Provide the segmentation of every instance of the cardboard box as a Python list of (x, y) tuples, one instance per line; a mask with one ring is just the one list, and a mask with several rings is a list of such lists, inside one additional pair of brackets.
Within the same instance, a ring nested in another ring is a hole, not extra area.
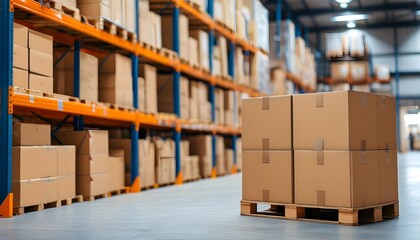
[(74, 175), (69, 175), (65, 176), (60, 176), (57, 178), (58, 196), (57, 195), (58, 200), (64, 200), (70, 198), (72, 198), (76, 196), (76, 176)]
[(191, 163), (191, 179), (195, 179), (193, 180), (200, 178), (200, 173), (199, 162), (200, 160), (198, 156), (189, 156)]
[(149, 12), (149, 18), (151, 30), (151, 38), (152, 36), (151, 43), (152, 45), (158, 48), (162, 48), (162, 34), (161, 17), (160, 15), (153, 12)]
[(57, 150), (57, 174), (59, 177), (66, 176), (71, 176), (76, 174), (76, 150), (75, 146), (55, 146)]
[(245, 150), (243, 154), (242, 195), (243, 200), (268, 202), (287, 203), (293, 203), (293, 168), (292, 151), (280, 151), (270, 150), (266, 151), (254, 150)]
[(243, 126), (242, 124), (243, 147), (244, 150), (287, 150), (292, 149), (292, 96), (276, 96), (274, 97), (263, 97), (247, 99), (244, 99), (242, 103), (243, 109), (242, 116)]
[(167, 184), (174, 183), (175, 181), (175, 158), (173, 157), (162, 157), (157, 159), (156, 174), (156, 182), (161, 185), (163, 184)]
[(182, 156), (181, 167), (182, 171), (183, 181), (187, 181), (192, 179), (192, 165), (191, 158), (188, 156)]
[(145, 85), (146, 87), (145, 79), (141, 77), (138, 77), (138, 110), (144, 112), (146, 111), (146, 92)]
[(233, 168), (234, 164), (234, 153), (232, 149), (230, 149), (226, 148), (224, 152), (225, 158), (226, 173), (230, 173)]
[(13, 67), (13, 86), (16, 86), (24, 88), (29, 88), (28, 85), (29, 77), (28, 72), (27, 70), (23, 70), (15, 67)]
[(57, 148), (53, 146), (25, 146), (23, 147), (13, 147), (12, 152), (12, 179), (16, 181), (33, 179), (51, 177), (57, 177)]
[(376, 103), (376, 112), (377, 118), (376, 116), (377, 136), (377, 149), (386, 150), (386, 149), (393, 150), (397, 148), (397, 144), (396, 140), (397, 136), (396, 130), (397, 126), (396, 121), (396, 101), (394, 97), (390, 96), (381, 95), (377, 95), (376, 98), (377, 102)]
[(124, 27), (129, 31), (134, 33), (136, 32), (135, 25), (136, 25), (135, 6), (136, 5), (134, 0), (125, 0), (124, 3), (123, 19)]
[(33, 90), (37, 90), (42, 92), (45, 93), (53, 93), (53, 78), (39, 75), (38, 74), (30, 73), (29, 76), (29, 88)]
[(368, 61), (362, 61), (360, 62), (350, 62), (350, 70), (351, 80), (354, 82), (362, 81), (366, 81), (368, 79), (368, 75), (369, 71)]
[(193, 120), (199, 119), (198, 110), (199, 112), (199, 103), (197, 99), (193, 98), (189, 98), (189, 113), (190, 119), (195, 119)]
[[(293, 95), (293, 143), (294, 149), (299, 150), (373, 150), (377, 149), (376, 104), (376, 96), (372, 94), (349, 91), (337, 92), (297, 95)], [(243, 120), (248, 120), (245, 116)], [(246, 139), (244, 137), (244, 145)]]
[(157, 113), (157, 108), (158, 104), (157, 97), (157, 74), (156, 67), (149, 65), (144, 64), (140, 64), (139, 67), (139, 76), (145, 79), (146, 99), (146, 112), (153, 113)]
[[(142, 139), (138, 141), (139, 147), (139, 172), (141, 179), (140, 183), (142, 188), (149, 187), (153, 186), (155, 182), (155, 148), (153, 143), (148, 139), (144, 140)], [(110, 139), (110, 147), (115, 148), (120, 148), (124, 149), (125, 168), (125, 172), (128, 173), (128, 178), (125, 183), (127, 185), (131, 185), (130, 177), (131, 163), (131, 139)]]
[(53, 54), (53, 37), (33, 30), (29, 29), (28, 40), (29, 43), (28, 47), (31, 51), (35, 51), (50, 56), (54, 55)]
[(241, 171), (242, 169), (243, 162), (242, 159), (243, 159), (242, 154), (242, 139), (240, 138), (237, 139), (236, 148), (236, 164), (237, 170)]
[(216, 162), (217, 174), (221, 175), (226, 174), (227, 168), (226, 170), (225, 155), (225, 151), (224, 141), (223, 137), (219, 136), (217, 136), (216, 139)]
[(331, 64), (331, 78), (335, 81), (347, 81), (351, 75), (350, 74), (350, 70), (349, 63), (347, 62), (336, 62)]
[[(98, 58), (92, 55), (80, 51), (80, 79), (83, 81), (80, 81), (79, 98), (97, 102), (98, 100)], [(54, 67), (54, 93), (64, 94), (65, 95), (74, 96), (74, 52), (68, 52), (58, 65)], [(54, 61), (56, 61), (63, 56), (64, 52), (62, 51), (54, 51)]]
[(377, 150), (378, 172), (379, 196), (379, 203), (385, 203), (398, 201), (398, 172), (397, 151), (395, 150)]
[(16, 67), (24, 70), (28, 70), (28, 65), (29, 61), (28, 54), (29, 50), (26, 48), (14, 44), (13, 47), (13, 67)]
[(100, 3), (86, 4), (82, 4), (78, 2), (77, 8), (78, 7), (80, 11), (80, 13), (81, 15), (86, 16), (90, 18), (95, 18), (104, 17), (110, 19), (112, 19), (111, 14), (110, 4)]
[(109, 155), (108, 145), (109, 147), (108, 138), (108, 130), (86, 130), (84, 131), (70, 131), (56, 132), (55, 135), (59, 141), (63, 144), (70, 145), (76, 145), (76, 155), (94, 155), (98, 154)]
[(13, 146), (32, 146), (51, 145), (51, 125), (47, 124), (20, 123), (16, 122), (13, 125)]
[(93, 154), (91, 155), (87, 154), (83, 154), (85, 155), (78, 154), (76, 157), (76, 174), (79, 175), (88, 175), (86, 176), (97, 174), (107, 173), (108, 169), (108, 158), (109, 158), (107, 154)]
[(17, 45), (23, 48), (28, 48), (28, 28), (20, 24), (16, 23), (14, 23), (13, 32), (13, 44), (16, 45)]
[[(173, 75), (167, 75), (160, 74), (157, 79), (158, 99), (158, 112), (174, 113), (174, 109), (173, 80)], [(180, 117), (184, 119), (189, 119), (189, 80), (184, 77), (180, 77), (180, 100), (181, 108)]]
[(50, 178), (43, 178), (35, 179), (20, 181), (12, 181), (13, 203), (13, 207), (23, 207), (30, 206), (57, 201), (58, 193), (57, 177), (52, 177)]
[(311, 151), (297, 150), (294, 156), (295, 180), (295, 203), (314, 206), (343, 207), (354, 208), (372, 206), (379, 203), (378, 170), (377, 151)]
[[(189, 22), (188, 17), (181, 13), (179, 16), (179, 55), (181, 59), (188, 60), (189, 56)], [(170, 49), (174, 49), (173, 42), (173, 15), (165, 15), (167, 16), (162, 16), (161, 20), (162, 32), (162, 47)]]
[(212, 137), (208, 135), (203, 135), (201, 136), (196, 136), (190, 137), (188, 138), (190, 142), (190, 154), (193, 155), (197, 155), (199, 158), (199, 165), (200, 173), (201, 177), (207, 177), (211, 176), (212, 170)]
[(189, 51), (189, 57), (190, 65), (193, 66), (200, 66), (198, 54), (199, 49), (198, 47), (198, 43), (197, 39), (195, 39), (191, 37), (189, 37), (189, 43), (188, 41)]
[(108, 191), (112, 191), (124, 189), (125, 175), (124, 152), (124, 150), (122, 149), (110, 149), (110, 155), (108, 158), (108, 180), (109, 178), (108, 185)]
[(99, 174), (94, 174), (89, 176), (79, 175), (76, 176), (76, 194), (78, 195), (82, 195), (86, 197), (95, 196), (102, 194), (104, 194), (108, 192), (108, 173), (103, 173)]
[(30, 72), (49, 77), (53, 77), (53, 59), (52, 55), (48, 55), (44, 53), (36, 51), (37, 50), (30, 49), (29, 54), (29, 70)]
[(200, 30), (195, 30), (190, 32), (190, 36), (197, 40), (199, 48), (198, 54), (199, 58), (200, 66), (205, 69), (209, 70), (210, 69), (209, 60), (209, 39), (208, 35), (209, 34), (204, 31)]

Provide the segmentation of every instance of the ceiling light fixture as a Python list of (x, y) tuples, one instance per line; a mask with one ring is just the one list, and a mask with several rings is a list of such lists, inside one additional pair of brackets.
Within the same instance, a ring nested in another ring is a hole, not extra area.
[(342, 8), (347, 8), (348, 6), (348, 4), (346, 3), (340, 3), (339, 7), (340, 6)]
[(335, 0), (338, 4), (339, 2), (339, 6), (342, 8), (347, 8), (349, 3), (353, 0)]
[(356, 27), (356, 23), (354, 22), (348, 22), (347, 24), (347, 28), (355, 28)]
[(335, 22), (350, 21), (354, 21), (363, 20), (368, 18), (368, 15), (364, 14), (346, 14), (348, 15), (343, 15), (332, 17), (331, 20)]

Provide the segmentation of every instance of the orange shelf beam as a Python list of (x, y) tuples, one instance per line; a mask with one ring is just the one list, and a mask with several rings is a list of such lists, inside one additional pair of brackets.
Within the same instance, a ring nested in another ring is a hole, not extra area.
[(181, 64), (180, 68), (181, 72), (192, 77), (205, 81), (211, 84), (215, 84), (215, 80), (213, 76), (211, 74), (207, 73), (204, 72), (198, 69), (196, 69), (186, 64)]

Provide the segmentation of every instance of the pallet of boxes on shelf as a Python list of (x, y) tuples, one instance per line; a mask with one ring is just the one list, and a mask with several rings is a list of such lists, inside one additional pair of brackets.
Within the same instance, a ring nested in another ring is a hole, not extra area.
[(214, 11), (213, 9), (214, 13), (213, 19), (217, 22), (216, 23), (222, 26), (231, 32), (235, 32), (235, 1), (233, 0), (215, 0), (213, 3)]
[(256, 47), (267, 53), (269, 52), (269, 12), (259, 0), (241, 0), (236, 3), (238, 9), (242, 9), (242, 13), (245, 19), (245, 22), (249, 24), (249, 28), (247, 32), (250, 40), (255, 43)]
[(227, 59), (228, 55), (227, 50), (227, 39), (221, 36), (217, 36), (217, 45), (214, 46), (213, 55), (213, 70), (212, 74), (217, 77), (231, 81), (232, 80), (228, 72), (228, 63)]
[[(395, 218), (399, 216), (395, 113), (395, 98), (353, 91), (341, 91), (341, 92), (306, 94), (278, 97), (268, 97), (251, 99), (244, 102), (243, 152), (243, 199), (240, 212), (244, 215), (333, 222), (342, 224), (357, 225), (363, 222), (378, 222), (388, 218)], [(289, 158), (293, 164), (283, 167), (282, 171), (288, 169), (291, 173), (277, 174), (280, 170), (267, 177), (273, 169), (270, 164), (280, 164), (280, 159), (287, 159), (269, 149), (281, 148), (286, 141), (294, 154)], [(278, 124), (279, 119), (290, 122), (288, 130), (294, 129), (292, 135), (272, 135), (287, 123)], [(270, 204), (271, 208), (265, 212), (257, 210), (257, 204)], [(282, 109), (288, 109), (289, 115), (281, 114), (281, 119), (269, 114), (273, 111), (279, 114)], [(269, 118), (277, 120), (276, 124), (270, 124)], [(281, 176), (290, 178), (273, 181)], [(263, 122), (254, 117), (262, 115)], [(291, 101), (280, 103), (281, 98)]]

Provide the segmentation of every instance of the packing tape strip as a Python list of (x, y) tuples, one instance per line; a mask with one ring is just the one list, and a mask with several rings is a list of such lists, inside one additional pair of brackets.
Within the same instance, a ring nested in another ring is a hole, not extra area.
[(324, 165), (324, 152), (322, 151), (318, 151), (317, 154), (317, 165)]
[(317, 151), (321, 151), (324, 150), (324, 139), (317, 139), (315, 143), (315, 147)]
[(270, 139), (268, 138), (262, 138), (262, 150), (269, 150), (270, 148)]
[(268, 97), (262, 97), (262, 110), (270, 110), (270, 98)]
[(361, 140), (361, 148), (360, 146), (361, 151), (366, 151), (367, 147), (367, 141), (365, 140)]
[(362, 165), (366, 165), (367, 163), (366, 151), (361, 151), (360, 154), (360, 160)]
[(360, 102), (362, 106), (366, 106), (368, 102), (368, 94), (366, 93), (361, 93), (360, 100)]
[(317, 205), (320, 206), (325, 206), (326, 198), (326, 192), (322, 190), (317, 190)]
[(262, 201), (267, 202), (269, 202), (270, 196), (270, 191), (266, 189), (263, 189), (262, 192)]
[(382, 108), (385, 109), (386, 109), (387, 105), (386, 107), (386, 97), (385, 96), (381, 96), (382, 102)]
[(321, 108), (324, 107), (324, 94), (322, 93), (318, 93), (320, 94), (316, 94), (316, 106), (317, 108)]

